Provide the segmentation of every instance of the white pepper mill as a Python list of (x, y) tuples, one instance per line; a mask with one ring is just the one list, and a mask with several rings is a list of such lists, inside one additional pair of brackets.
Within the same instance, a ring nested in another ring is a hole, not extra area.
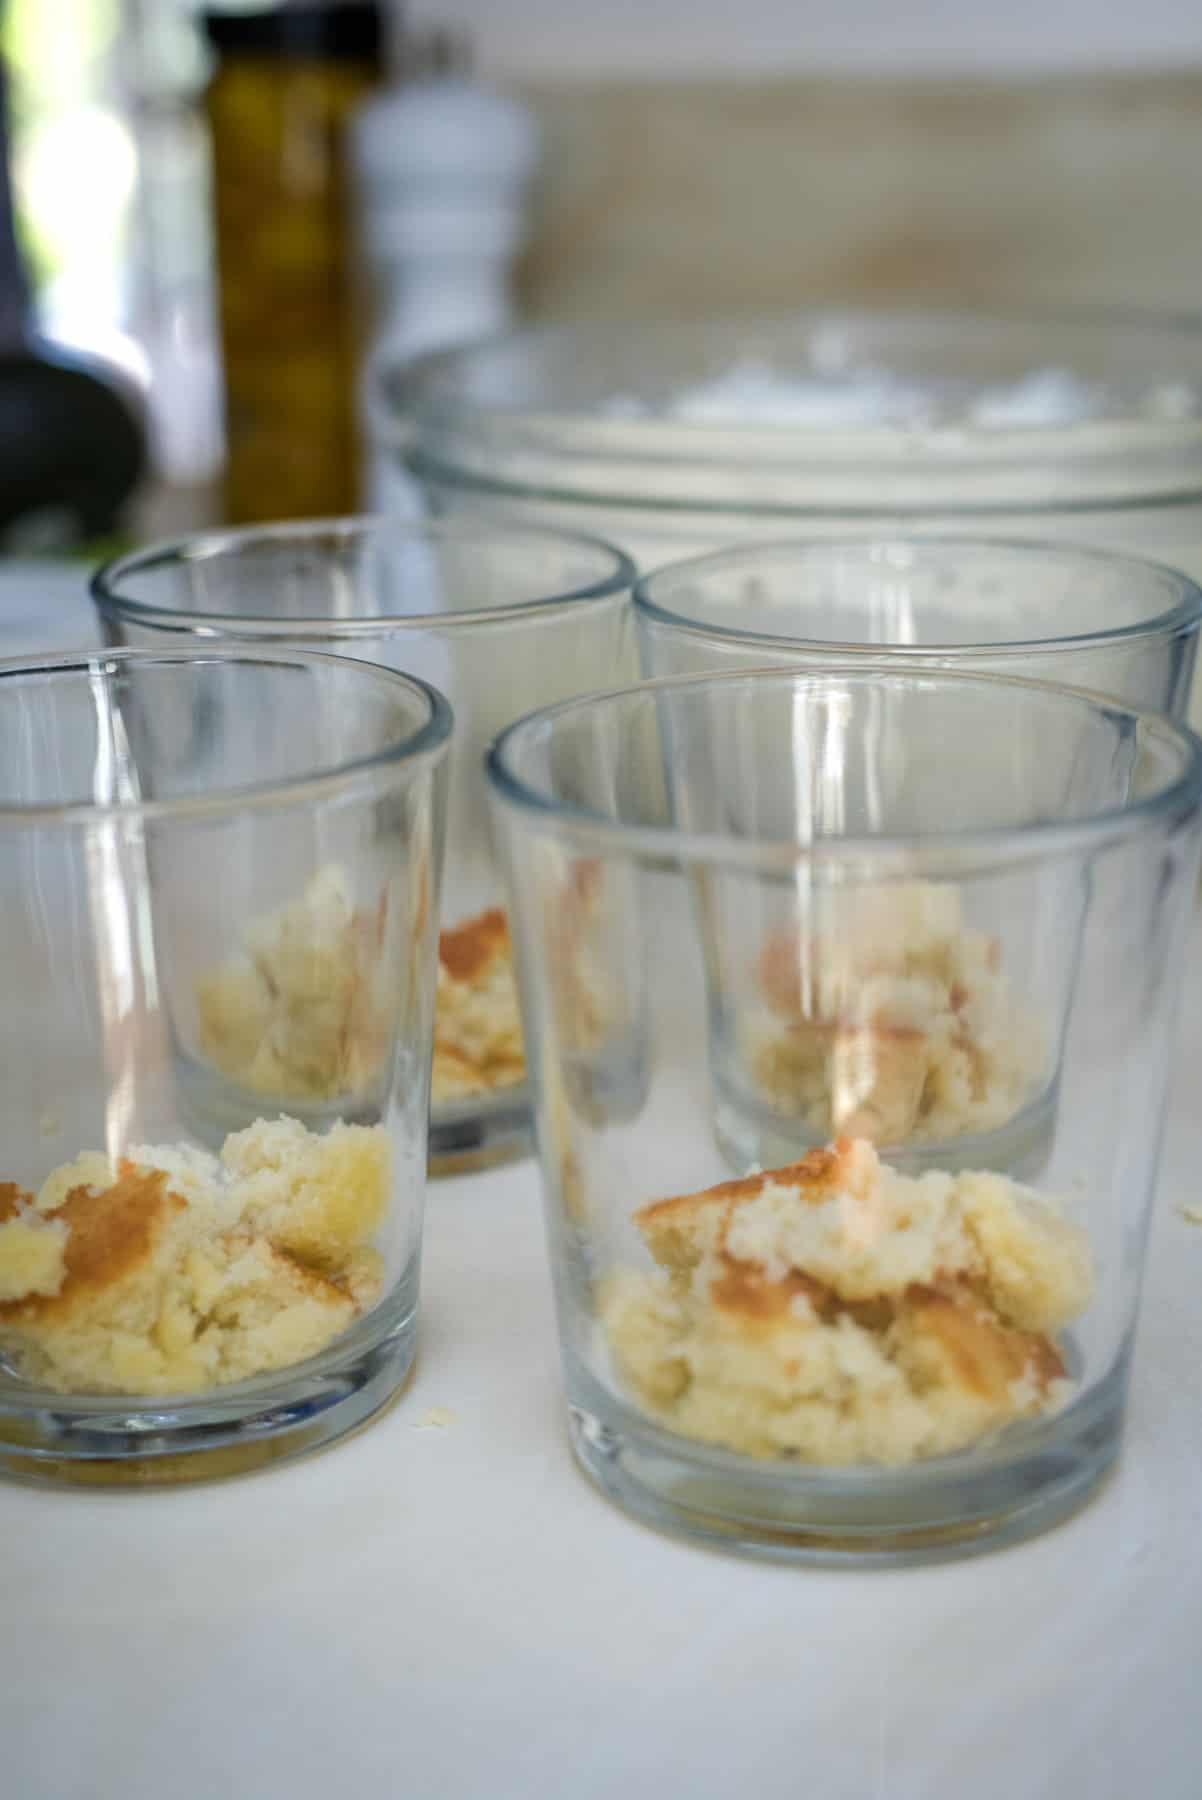
[[(540, 147), (536, 124), (524, 105), (475, 81), (467, 71), (467, 56), (460, 41), (439, 33), (422, 56), (406, 48), (407, 77), (365, 103), (352, 127), (351, 155), (357, 194), (359, 244), (375, 322), (368, 368), (397, 365), (418, 354), (505, 329), (513, 320), (510, 280), (513, 261), (524, 237), (527, 194)], [(367, 459), (368, 503), (375, 509), (398, 504), (401, 476), (374, 451)]]

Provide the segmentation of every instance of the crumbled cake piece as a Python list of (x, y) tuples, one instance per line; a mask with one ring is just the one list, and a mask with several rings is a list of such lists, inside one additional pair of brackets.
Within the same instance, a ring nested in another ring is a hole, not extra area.
[(502, 908), (491, 908), (440, 934), (431, 1098), (436, 1103), (465, 1099), (522, 1081), (526, 1071), (520, 1015), (508, 921)]
[(600, 1313), (617, 1371), (647, 1412), (678, 1433), (755, 1456), (790, 1456), (817, 1463), (903, 1462), (962, 1449), (1016, 1420), (1058, 1407), (1071, 1389), (1054, 1334), (1086, 1308), (1093, 1284), (1087, 1239), (1044, 1197), (991, 1173), (903, 1175), (881, 1163), (870, 1142), (843, 1139), (788, 1166), (645, 1206), (635, 1219), (659, 1270), (620, 1269), (601, 1284)]
[[(353, 909), (344, 871), (332, 866), (320, 870), (299, 898), (252, 925), (245, 932), (245, 953), (201, 981), (197, 991), (201, 1047), (217, 1067), (247, 1088), (283, 1097), (325, 1099), (359, 1091), (377, 1074), (388, 1044), (387, 1011), (376, 990), (385, 923), (383, 904), (371, 915)], [(431, 1098), (437, 1103), (479, 1095), (524, 1080), (525, 1064), (508, 921), (501, 908), (492, 908), (443, 932), (440, 940)]]
[(63, 1278), (67, 1232), (61, 1221), (45, 1217), (36, 1210), (32, 1198), (15, 1183), (0, 1183), (0, 1302), (33, 1294), (52, 1294), (57, 1292)]
[[(523, 1081), (527, 1072), (509, 921), (501, 908), (492, 908), (441, 933), (433, 1067), (432, 1096), (435, 1102), (466, 1098)], [(561, 1051), (592, 1051), (603, 1041), (611, 1016), (600, 935), (606, 919), (601, 904), (603, 866), (594, 858), (572, 860), (559, 881), (549, 884), (543, 922), (554, 1022)]]
[(283, 1117), (262, 1122), (226, 1138), (221, 1155), (222, 1165), (241, 1198), (243, 1218), (281, 1248), (313, 1267), (336, 1271), (344, 1268), (351, 1252), (367, 1241), (381, 1220), (387, 1192), (387, 1137), (383, 1131), (340, 1125), (317, 1138), (295, 1120)]
[(359, 1090), (377, 1074), (389, 1040), (384, 1007), (376, 990), (385, 926), (385, 896), (371, 914), (354, 909), (344, 871), (332, 864), (318, 871), (299, 898), (249, 925), (244, 935), (244, 955), (220, 967), (197, 986), (200, 1046), (217, 1067), (244, 1086), (263, 1094), (320, 1100)]
[(819, 924), (805, 933), (777, 933), (767, 941), (760, 958), (758, 980), (766, 1005), (741, 1023), (742, 1050), (757, 1086), (777, 1111), (800, 1119), (817, 1137), (841, 1133), (887, 1144), (930, 1141), (997, 1129), (1020, 1110), (1038, 1085), (1046, 1061), (1040, 1032), (1015, 1004), (1000, 969), (997, 940), (962, 924), (959, 890), (950, 885), (911, 882), (853, 892), (815, 904)]
[(391, 1148), (384, 1128), (339, 1124), (319, 1137), (292, 1119), (262, 1120), (227, 1139), (220, 1160), (188, 1146), (137, 1147), (115, 1167), (92, 1152), (50, 1174), (36, 1198), (11, 1184), (0, 1185), (0, 1351), (17, 1373), (38, 1385), (65, 1392), (180, 1393), (201, 1390), (291, 1365), (319, 1352), (379, 1296), (383, 1263), (370, 1241), (386, 1213), (391, 1183)]

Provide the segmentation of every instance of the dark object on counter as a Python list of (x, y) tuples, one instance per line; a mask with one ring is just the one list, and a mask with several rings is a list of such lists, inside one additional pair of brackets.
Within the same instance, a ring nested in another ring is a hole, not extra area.
[(0, 352), (0, 551), (27, 553), (62, 550), (108, 536), (118, 529), (122, 512), (145, 469), (145, 437), (135, 412), (105, 377), (108, 372), (54, 352), (15, 349)]
[(219, 61), (206, 98), (213, 143), (214, 192), (228, 447), (224, 511), (232, 522), (350, 512), (358, 505), (357, 339), (344, 154), (346, 123), (380, 75), (383, 35), (380, 5), (353, 0), (343, 4), (304, 4), (236, 15), (208, 12), (204, 24)]
[(8, 80), (6, 64), (0, 56), (0, 551), (62, 551), (113, 534), (145, 468), (145, 434), (135, 405), (125, 397), (120, 379), (98, 363), (38, 344), (30, 335), (28, 285), (15, 233), (9, 169)]

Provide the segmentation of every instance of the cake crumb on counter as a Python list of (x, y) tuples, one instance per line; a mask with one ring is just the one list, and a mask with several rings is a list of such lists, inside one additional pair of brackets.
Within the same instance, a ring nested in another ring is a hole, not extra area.
[(449, 1428), (458, 1422), (458, 1416), (451, 1408), (444, 1406), (433, 1406), (425, 1410), (414, 1423), (414, 1430), (440, 1430)]

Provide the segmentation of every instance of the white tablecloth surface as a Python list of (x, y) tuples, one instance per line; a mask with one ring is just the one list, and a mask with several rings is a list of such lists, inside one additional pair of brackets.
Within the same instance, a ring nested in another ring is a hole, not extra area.
[[(419, 1370), (397, 1409), (357, 1438), (296, 1466), (185, 1491), (104, 1495), (0, 1486), (0, 1795), (13, 1800), (321, 1800), (673, 1796), (796, 1800), (1197, 1800), (1202, 1793), (1202, 1235), (1177, 1209), (1202, 1195), (1196, 1175), (1202, 1155), (1202, 930), (1190, 954), (1180, 1063), (1153, 1239), (1126, 1457), (1106, 1492), (1077, 1520), (1028, 1545), (936, 1569), (850, 1573), (761, 1566), (668, 1540), (623, 1518), (573, 1470), (564, 1431), (534, 1163), (431, 1186)], [(450, 1409), (441, 1428), (423, 1421), (431, 1409)]]
[(56, 654), (99, 644), (100, 638), (88, 592), (89, 569), (85, 564), (29, 560), (0, 562), (0, 659), (48, 653)]

